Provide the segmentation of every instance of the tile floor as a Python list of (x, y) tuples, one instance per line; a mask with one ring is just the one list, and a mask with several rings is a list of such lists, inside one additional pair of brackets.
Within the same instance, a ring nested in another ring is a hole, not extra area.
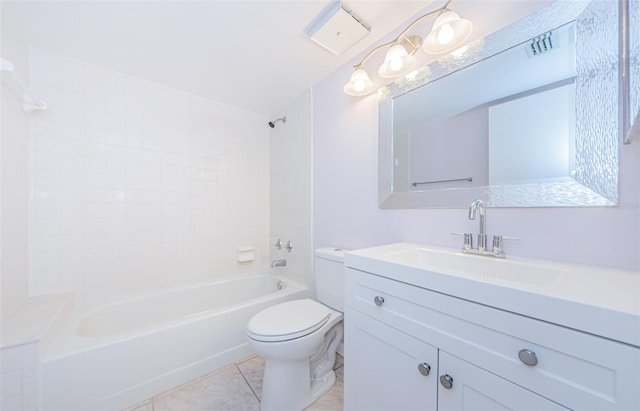
[[(261, 397), (264, 360), (261, 356), (253, 356), (239, 362), (161, 394), (125, 410), (128, 411), (202, 411), (206, 410), (227, 411), (259, 411), (259, 402)], [(343, 411), (343, 358), (338, 354), (334, 368), (337, 378), (333, 388), (304, 411)]]

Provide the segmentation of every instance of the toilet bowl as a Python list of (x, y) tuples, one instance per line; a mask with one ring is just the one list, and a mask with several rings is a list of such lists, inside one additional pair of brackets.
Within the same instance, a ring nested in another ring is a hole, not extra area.
[(247, 333), (250, 344), (257, 354), (266, 358), (261, 401), (261, 411), (271, 411), (302, 410), (332, 388), (336, 378), (333, 369), (337, 350), (343, 338), (343, 320), (344, 300), (343, 294), (344, 280), (343, 253), (340, 249), (327, 248), (316, 250), (315, 266), (316, 288), (319, 301), (308, 299), (295, 300), (275, 305), (264, 310), (252, 317), (247, 326)]

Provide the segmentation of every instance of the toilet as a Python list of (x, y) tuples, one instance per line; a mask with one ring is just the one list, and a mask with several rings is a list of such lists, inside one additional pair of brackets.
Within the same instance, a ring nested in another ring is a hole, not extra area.
[(343, 336), (344, 286), (344, 254), (341, 249), (329, 248), (320, 248), (315, 251), (315, 282), (318, 301), (311, 299), (299, 299), (278, 304), (265, 309), (253, 316), (248, 323), (247, 332), (250, 344), (254, 350), (266, 360), (263, 382), (261, 404), (261, 411), (271, 411), (302, 410), (333, 387), (336, 377), (333, 368), (337, 351)]

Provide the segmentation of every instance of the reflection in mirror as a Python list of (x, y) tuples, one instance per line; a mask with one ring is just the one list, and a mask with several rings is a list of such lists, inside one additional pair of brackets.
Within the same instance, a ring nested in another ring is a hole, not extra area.
[[(394, 191), (441, 189), (445, 187), (467, 187), (566, 179), (575, 173), (574, 87), (575, 67), (574, 23), (538, 35), (533, 41), (525, 42), (434, 82), (414, 90), (394, 100), (393, 111)], [(426, 113), (424, 107), (432, 108)]]
[(617, 201), (618, 109), (618, 2), (585, 1), (571, 2), (560, 1), (470, 46), (460, 53), (433, 63), (390, 87), (389, 97), (380, 104), (379, 128), (380, 148), (380, 207), (385, 208), (466, 207), (474, 198), (483, 198), (492, 207), (583, 206), (615, 205)]

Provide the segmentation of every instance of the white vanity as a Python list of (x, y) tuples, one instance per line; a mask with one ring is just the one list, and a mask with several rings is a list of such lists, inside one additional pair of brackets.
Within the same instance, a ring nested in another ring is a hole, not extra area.
[(400, 243), (346, 253), (345, 365), (345, 410), (523, 409), (540, 410), (553, 409), (640, 410), (640, 273), (510, 257), (499, 259), (463, 254), (456, 250)]

